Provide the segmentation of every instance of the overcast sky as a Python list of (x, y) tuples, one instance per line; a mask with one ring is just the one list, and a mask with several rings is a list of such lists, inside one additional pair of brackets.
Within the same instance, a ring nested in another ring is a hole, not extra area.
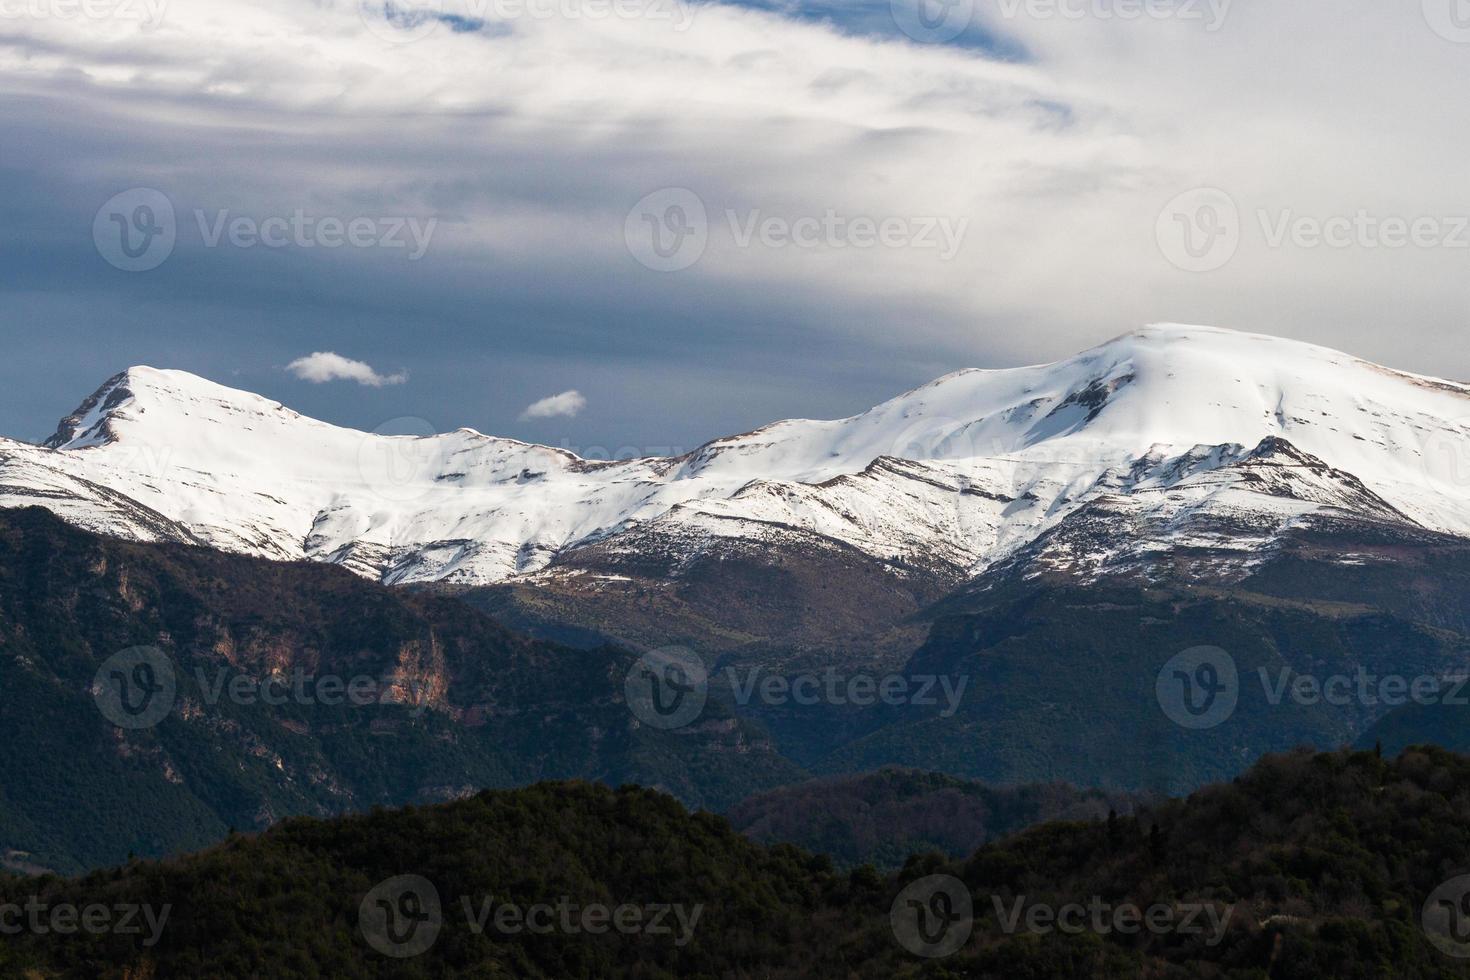
[(673, 0), (431, 0), (419, 6), (353, 0), (0, 0), (0, 434), (37, 440), (105, 378), (132, 363), (181, 368), (274, 397), (310, 415), (369, 430), (402, 416), (565, 446), (584, 453), (676, 450), (786, 416), (844, 416), (959, 367), (997, 367), (1057, 359), (1150, 321), (1206, 323), (1312, 340), (1411, 370), (1470, 379), (1470, 102), (1470, 11), (1463, 0), (947, 0), (687, 5)]

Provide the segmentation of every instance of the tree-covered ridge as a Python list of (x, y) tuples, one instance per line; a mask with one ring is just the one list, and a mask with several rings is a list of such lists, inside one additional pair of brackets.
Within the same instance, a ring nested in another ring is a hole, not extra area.
[(936, 851), (952, 857), (965, 857), (983, 844), (1044, 821), (1102, 819), (1111, 811), (1129, 813), (1144, 799), (1140, 795), (1096, 790), (1082, 790), (1060, 783), (999, 787), (938, 773), (887, 767), (874, 773), (817, 779), (758, 793), (725, 812), (735, 827), (758, 841), (791, 843), (830, 856), (840, 868), (869, 863), (888, 870), (899, 868), (912, 853)]
[[(13, 903), (37, 894), (46, 904), (128, 903), (173, 909), (157, 944), (146, 947), (138, 936), (22, 934), (3, 946), (7, 975), (99, 977), (647, 977), (654, 978), (939, 977), (1050, 978), (1103, 977), (1302, 978), (1456, 977), (1470, 975), (1470, 961), (1435, 948), (1421, 914), (1442, 883), (1470, 870), (1470, 760), (1435, 749), (1415, 749), (1390, 762), (1371, 752), (1271, 756), (1238, 779), (1121, 818), (1049, 824), (985, 846), (961, 862), (922, 854), (888, 877), (864, 866), (846, 874), (798, 848), (752, 844), (717, 816), (688, 812), (662, 793), (565, 783), (483, 793), (464, 801), (328, 820), (300, 818), (187, 858), (130, 865), (76, 879), (5, 879), (0, 897)], [(687, 933), (554, 928), (548, 933), (472, 928), (468, 907), (552, 905), (700, 909)], [(434, 941), (413, 957), (386, 955), (370, 942), (362, 918), (383, 883), (407, 874), (431, 882), (443, 916)], [(934, 958), (916, 955), (890, 913), (937, 876), (962, 890), (973, 906), (973, 923), (955, 952)], [(1089, 926), (1073, 934), (1029, 910), (1072, 907), (1159, 910), (1168, 927), (1130, 931)]]
[[(664, 733), (640, 725), (623, 702), (623, 679), (636, 655), (613, 647), (584, 652), (519, 637), (459, 601), (386, 588), (329, 565), (273, 562), (180, 545), (136, 544), (88, 535), (35, 508), (0, 513), (0, 866), (30, 864), (66, 872), (205, 847), (235, 830), (259, 830), (291, 814), (328, 816), (367, 808), (439, 801), (544, 779), (581, 778), (662, 786), (696, 805), (725, 806), (756, 790), (801, 776), (800, 769), (780, 759), (762, 736), (711, 707), (712, 723), (695, 733)], [(125, 730), (103, 715), (93, 697), (99, 673), (112, 655), (139, 646), (157, 648), (178, 683), (172, 710), (155, 726)], [(367, 684), (364, 702), (349, 701), (343, 691), (356, 680)], [(231, 684), (249, 682), (237, 698)]]

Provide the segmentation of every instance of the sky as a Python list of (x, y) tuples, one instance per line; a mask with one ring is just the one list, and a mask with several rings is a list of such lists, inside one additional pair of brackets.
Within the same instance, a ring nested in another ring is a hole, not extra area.
[(109, 376), (134, 363), (182, 369), (275, 398), (308, 415), (366, 430), (473, 429), (565, 447), (588, 457), (676, 452), (783, 417), (844, 417), (955, 369), (1053, 361), (1150, 322), (1202, 323), (1310, 340), (1410, 371), (1470, 379), (1470, 102), (1470, 3), (1465, 0), (886, 0), (734, 3), (628, 0), (0, 0), (0, 434), (36, 441)]

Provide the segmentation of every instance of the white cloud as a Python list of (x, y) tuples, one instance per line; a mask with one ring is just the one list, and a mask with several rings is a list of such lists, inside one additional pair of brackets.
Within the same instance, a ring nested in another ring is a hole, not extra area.
[(342, 356), (333, 352), (315, 352), (307, 356), (296, 359), (287, 365), (287, 369), (300, 379), (319, 384), (339, 380), (349, 380), (365, 386), (376, 387), (401, 384), (407, 380), (407, 374), (403, 372), (387, 375), (380, 374), (367, 363)]
[[(1148, 321), (1204, 322), (1306, 338), (1407, 368), (1470, 375), (1470, 347), (1458, 343), (1470, 297), (1463, 250), (1273, 247), (1262, 226), (1284, 214), (1321, 222), (1366, 211), (1379, 219), (1462, 216), (1470, 129), (1456, 123), (1469, 46), (1439, 37), (1425, 19), (1423, 5), (1306, 0), (1234, 6), (1224, 20), (1035, 16), (1057, 4), (973, 4), (994, 29), (1019, 38), (1035, 60), (1019, 65), (941, 46), (848, 37), (816, 24), (721, 4), (703, 4), (685, 31), (652, 17), (510, 18), (483, 33), (450, 30), (410, 41), (369, 16), (377, 5), (341, 0), (171, 3), (156, 29), (70, 19), (15, 19), (0, 50), (0, 126), (34, 103), (89, 156), (35, 163), (35, 173), (77, 175), (98, 203), (130, 185), (159, 186), (177, 199), (183, 240), (194, 209), (233, 206), (248, 215), (441, 216), (433, 263), (394, 264), (398, 251), (361, 249), (332, 259), (368, 261), (422, 289), (485, 291), (482, 307), (507, 300), (539, 307), (547, 297), (681, 323), (691, 305), (752, 314), (870, 351), (922, 352), (940, 366), (1059, 356)], [(766, 219), (970, 220), (962, 249), (945, 262), (936, 248), (739, 246), (735, 232)], [(623, 240), (628, 209), (664, 187), (695, 190), (709, 211), (709, 245), (694, 267), (666, 276), (634, 262)], [(1155, 239), (1161, 209), (1184, 191), (1211, 186), (1231, 194), (1240, 211), (1242, 243), (1230, 265), (1208, 274), (1171, 266)], [(196, 166), (148, 168), (158, 145), (187, 138)], [(467, 0), (441, 5), (464, 18), (501, 7)], [(97, 150), (94, 132), (155, 151)], [(289, 255), (298, 269), (322, 253)]]
[(569, 390), (564, 392), (541, 399), (528, 406), (521, 414), (521, 420), (541, 419), (561, 417), (573, 418), (586, 407), (586, 398), (577, 390)]

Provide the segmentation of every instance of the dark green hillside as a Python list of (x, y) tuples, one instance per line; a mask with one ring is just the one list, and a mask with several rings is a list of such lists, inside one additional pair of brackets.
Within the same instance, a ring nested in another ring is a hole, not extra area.
[(1359, 748), (1370, 749), (1377, 747), (1389, 755), (1396, 755), (1407, 747), (1417, 745), (1435, 745), (1460, 753), (1470, 752), (1470, 678), (1463, 683), (1457, 680), (1445, 688), (1443, 696), (1434, 702), (1421, 704), (1412, 701), (1396, 706), (1381, 720), (1360, 737)]
[[(18, 935), (0, 949), (0, 973), (41, 977), (343, 977), (714, 978), (1082, 978), (1190, 977), (1288, 980), (1470, 977), (1470, 960), (1435, 948), (1420, 913), (1442, 884), (1470, 870), (1470, 760), (1429, 748), (1387, 762), (1371, 753), (1272, 756), (1236, 780), (1115, 820), (1048, 824), (982, 848), (965, 861), (920, 856), (886, 879), (869, 868), (834, 874), (829, 862), (787, 846), (767, 848), (740, 837), (721, 817), (689, 813), (664, 794), (568, 783), (489, 792), (458, 802), (333, 820), (293, 819), (257, 837), (239, 837), (195, 857), (98, 872), (81, 879), (0, 879), (0, 907), (33, 898), (47, 908), (94, 903), (173, 906), (155, 945), (144, 946), (145, 935)], [(662, 934), (555, 928), (542, 935), (507, 927), (477, 934), (461, 900), (527, 909), (539, 903), (681, 907), (691, 928)], [(923, 959), (901, 944), (889, 917), (896, 898), (931, 894), (935, 875), (974, 905), (972, 932), (929, 931), (935, 941), (961, 936), (952, 955)], [(1073, 906), (1107, 911), (1070, 935), (1026, 910)], [(1119, 932), (1128, 908), (1159, 910), (1152, 929)], [(376, 920), (385, 907), (402, 913), (388, 946)], [(402, 874), (418, 876), (410, 891), (378, 887)], [(1467, 905), (1461, 891), (1437, 892), (1452, 899), (1444, 909)], [(1450, 951), (1470, 953), (1468, 940), (1446, 943)]]
[[(1347, 704), (1305, 703), (1275, 691), (1282, 677), (1352, 675), (1361, 667), (1375, 675), (1438, 676), (1470, 662), (1470, 640), (1366, 607), (1333, 608), (1252, 593), (1183, 586), (1155, 588), (1100, 584), (1083, 589), (1063, 586), (1029, 588), (1016, 594), (988, 597), (972, 611), (950, 611), (936, 620), (928, 642), (914, 655), (907, 672), (971, 677), (970, 691), (952, 718), (906, 706), (876, 713), (872, 731), (836, 748), (816, 768), (834, 773), (894, 764), (937, 770), (994, 783), (1061, 781), (1076, 785), (1176, 794), (1236, 774), (1263, 754), (1303, 745), (1326, 749), (1352, 743), (1387, 709), (1354, 699)], [(1238, 701), (1230, 715), (1213, 727), (1189, 730), (1173, 722), (1162, 709), (1157, 684), (1161, 671), (1180, 652), (1203, 645), (1229, 654), (1238, 678)]]
[[(489, 787), (573, 777), (662, 786), (693, 803), (718, 807), (802, 774), (776, 756), (762, 736), (711, 707), (709, 724), (694, 732), (664, 733), (640, 726), (623, 702), (623, 680), (634, 655), (614, 648), (580, 651), (520, 638), (461, 602), (387, 589), (329, 565), (268, 562), (185, 546), (133, 544), (94, 536), (63, 524), (47, 511), (0, 511), (0, 858), (66, 871), (207, 846), (234, 828), (253, 831), (292, 814), (331, 815), (365, 808), (452, 799)], [(156, 727), (127, 730), (104, 718), (92, 695), (94, 679), (107, 657), (137, 645), (157, 647), (171, 664), (178, 686), (173, 709)], [(361, 703), (347, 703), (345, 690), (315, 687), (324, 676), (363, 681)], [(280, 685), (245, 698), (231, 697), (229, 684), (274, 678)]]
[[(462, 802), (323, 821), (295, 818), (256, 838), (237, 837), (200, 855), (161, 864), (140, 863), (70, 881), (9, 880), (3, 898), (39, 890), (50, 901), (173, 904), (161, 941), (151, 948), (111, 938), (57, 944), (29, 937), (9, 947), (10, 966), (46, 963), (67, 976), (120, 976), (199, 977), (681, 977), (714, 976), (739, 963), (816, 962), (820, 951), (802, 949), (798, 938), (826, 893), (840, 895), (844, 885), (826, 872), (827, 863), (789, 848), (764, 849), (733, 832), (724, 820), (704, 813), (691, 815), (666, 794), (567, 782), (482, 794)], [(672, 912), (673, 935), (599, 935), (475, 935), (463, 903), (553, 904), (564, 895), (579, 905), (681, 905), (694, 928), (680, 931)], [(358, 924), (363, 898), (383, 880), (410, 873), (431, 882), (442, 914), (442, 930), (429, 952), (408, 959), (384, 955), (368, 945)]]
[[(554, 777), (657, 786), (691, 805), (725, 810), (753, 793), (797, 782), (811, 769), (834, 776), (899, 765), (1000, 785), (1063, 783), (1118, 792), (1178, 794), (1240, 772), (1263, 754), (1299, 746), (1442, 744), (1469, 748), (1459, 716), (1353, 700), (1345, 705), (1272, 701), (1266, 683), (1307, 675), (1444, 676), (1470, 668), (1470, 641), (1454, 629), (1461, 614), (1454, 590), (1434, 585), (1436, 568), (1457, 582), (1461, 552), (1434, 535), (1374, 540), (1368, 530), (1319, 528), (1289, 540), (1279, 556), (1234, 588), (1207, 587), (1173, 575), (1079, 587), (1063, 580), (981, 581), (934, 607), (928, 641), (900, 667), (845, 662), (846, 650), (831, 651), (826, 665), (853, 677), (898, 670), (907, 678), (966, 682), (949, 718), (941, 685), (926, 705), (738, 702), (726, 662), (717, 664), (704, 711), (687, 727), (665, 732), (640, 724), (624, 702), (623, 682), (634, 655), (615, 646), (579, 650), (517, 636), (458, 599), (380, 587), (333, 566), (266, 562), (192, 547), (132, 544), (87, 534), (38, 509), (0, 514), (0, 867), (74, 870), (207, 846), (233, 829), (257, 831), (290, 814), (329, 816), (381, 805), (436, 802)], [(942, 788), (929, 802), (839, 797), (820, 802), (797, 790), (747, 825), (785, 828), (765, 836), (832, 850), (839, 861), (895, 864), (911, 847), (957, 853), (1032, 819), (1068, 815), (1042, 804), (1012, 820)], [(113, 653), (137, 646), (156, 646), (176, 669), (176, 708), (153, 729), (120, 730), (100, 713), (92, 694), (98, 671)], [(1239, 670), (1239, 704), (1214, 728), (1187, 730), (1165, 716), (1156, 685), (1162, 669), (1179, 651), (1202, 645), (1223, 649)], [(239, 702), (213, 693), (238, 680), (291, 682), (295, 675), (366, 679), (375, 694), (368, 705)]]
[(829, 856), (842, 868), (868, 863), (887, 869), (897, 869), (913, 853), (936, 851), (952, 857), (966, 856), (980, 845), (1045, 821), (1103, 819), (1111, 811), (1130, 813), (1142, 798), (1129, 794), (1076, 789), (1063, 784), (1036, 784), (1014, 787), (997, 787), (936, 773), (892, 768), (858, 776), (825, 778), (763, 792), (741, 802), (725, 813), (737, 829), (764, 843), (788, 842)]
[[(628, 594), (592, 590), (574, 610), (539, 589), (524, 588), (522, 607), (538, 595), (548, 622), (595, 624), (605, 634), (643, 636), (671, 629), (703, 653), (718, 653), (717, 676), (755, 677), (755, 664), (791, 680), (824, 672), (944, 679), (964, 696), (950, 717), (942, 704), (853, 705), (747, 699), (730, 710), (763, 726), (782, 755), (812, 772), (837, 776), (899, 765), (1002, 785), (1056, 782), (1121, 791), (1175, 794), (1236, 774), (1264, 754), (1308, 745), (1322, 750), (1358, 743), (1392, 708), (1380, 700), (1354, 695), (1341, 704), (1292, 697), (1290, 684), (1355, 677), (1429, 679), (1470, 671), (1470, 550), (1463, 540), (1405, 525), (1322, 515), (1287, 534), (1260, 564), (1246, 568), (1228, 553), (1178, 549), (1156, 563), (1097, 582), (1018, 562), (997, 566), (938, 601), (893, 620), (899, 609), (852, 594), (841, 601), (858, 609), (822, 637), (791, 629), (784, 654), (778, 635), (745, 630), (719, 637), (689, 626), (642, 585), (627, 584)], [(1231, 658), (1238, 682), (1238, 702), (1228, 718), (1205, 730), (1182, 729), (1161, 710), (1157, 685), (1161, 671), (1183, 650), (1217, 647)], [(783, 625), (791, 597), (805, 595), (774, 574), (758, 583), (742, 572), (739, 602), (715, 604), (732, 622), (762, 608)], [(855, 623), (873, 637), (921, 636), (904, 662), (851, 642)], [(1394, 744), (1441, 741), (1454, 746), (1454, 723), (1431, 730), (1407, 728)], [(625, 617), (616, 621), (579, 616), (590, 603)], [(682, 592), (697, 593), (701, 576), (674, 579)], [(728, 692), (716, 687), (713, 699), (729, 704)], [(575, 576), (557, 588), (575, 590)]]

